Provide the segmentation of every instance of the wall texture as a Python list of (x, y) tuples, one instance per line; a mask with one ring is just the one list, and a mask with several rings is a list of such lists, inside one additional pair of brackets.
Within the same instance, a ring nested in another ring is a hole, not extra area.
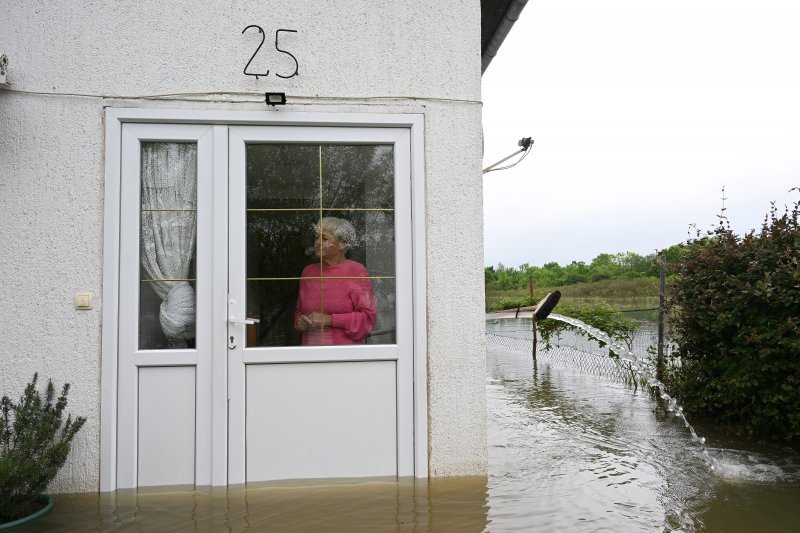
[[(425, 117), (425, 158), (427, 242), (429, 445), (430, 475), (470, 475), (486, 473), (483, 312), (482, 201), (480, 111), (480, 5), (478, 1), (287, 1), (169, 2), (147, 0), (135, 1), (21, 1), (5, 11), (0, 23), (0, 53), (8, 54), (11, 90), (0, 90), (0, 370), (0, 393), (18, 397), (32, 373), (72, 384), (69, 411), (88, 417), (68, 463), (55, 482), (52, 491), (82, 491), (98, 489), (103, 240), (104, 106), (212, 109), (265, 109), (258, 94), (275, 89), (288, 94), (287, 111), (424, 113)], [(249, 70), (271, 69), (270, 75), (256, 79), (241, 72), (261, 40), (256, 31), (241, 32), (249, 24), (258, 24), (267, 32), (265, 43)], [(276, 28), (297, 29), (295, 34), (281, 34), (281, 44), (299, 60), (299, 75), (283, 81), (273, 73), (291, 74), (294, 62), (273, 48)], [(95, 309), (76, 312), (71, 301), (75, 291), (94, 291)]]

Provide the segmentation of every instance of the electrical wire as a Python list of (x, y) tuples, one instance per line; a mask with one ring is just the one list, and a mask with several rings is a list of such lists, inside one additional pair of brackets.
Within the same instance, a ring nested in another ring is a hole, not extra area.
[(518, 160), (512, 164), (506, 166), (493, 168), (485, 172), (486, 173), (512, 168), (524, 160), (527, 156), (532, 150), (532, 145), (526, 150)]
[[(220, 91), (216, 92), (195, 92), (129, 95), (115, 95), (91, 93), (52, 92), (29, 91), (7, 88), (1, 92), (40, 96), (58, 96), (109, 99), (134, 100), (140, 99), (149, 100), (176, 100), (199, 101), (222, 101), (228, 103), (263, 103), (263, 93), (249, 92)], [(405, 100), (455, 103), (482, 104), (484, 103), (480, 100), (434, 97), (390, 95), (366, 96), (321, 96), (287, 95), (287, 99), (318, 101), (357, 101), (380, 100)], [(256, 97), (260, 100), (235, 100), (231, 98), (226, 100), (196, 100), (199, 98), (217, 96), (242, 97)]]

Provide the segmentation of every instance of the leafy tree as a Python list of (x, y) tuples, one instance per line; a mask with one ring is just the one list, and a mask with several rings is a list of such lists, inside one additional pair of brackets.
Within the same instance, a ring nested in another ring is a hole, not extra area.
[[(683, 257), (688, 247), (688, 245), (684, 243), (678, 243), (680, 244), (673, 245), (660, 251), (658, 255), (662, 254), (666, 256), (667, 268), (667, 276), (668, 278), (674, 275), (676, 267), (680, 264)], [(660, 266), (658, 263), (658, 258), (655, 258), (653, 263), (652, 268), (655, 273), (653, 275), (657, 276)]]
[[(612, 279), (648, 277), (659, 277), (659, 267), (657, 254), (641, 255), (631, 252), (613, 254), (601, 253), (588, 264), (578, 261), (562, 266), (555, 262), (550, 262), (538, 267), (525, 263), (516, 268), (502, 265), (485, 267), (485, 281), (487, 289), (506, 290), (523, 289), (528, 286), (530, 276), (534, 275), (538, 287), (556, 287)], [(670, 260), (678, 255), (680, 249), (677, 245), (668, 249)]]
[(489, 285), (495, 283), (497, 279), (497, 273), (492, 265), (485, 268), (485, 285)]

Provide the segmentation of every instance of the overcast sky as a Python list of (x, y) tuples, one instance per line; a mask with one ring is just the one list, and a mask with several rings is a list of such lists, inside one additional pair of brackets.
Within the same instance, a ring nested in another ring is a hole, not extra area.
[(589, 261), (600, 253), (634, 252), (645, 254), (686, 240), (691, 222), (706, 230), (713, 227), (722, 206), (721, 189), (725, 186), (727, 215), (738, 234), (759, 227), (773, 200), (782, 208), (800, 197), (789, 189), (800, 185), (800, 2), (796, 0), (605, 0), (531, 0), (483, 77), (484, 164), (489, 165), (513, 152), (520, 137), (531, 136), (535, 141), (532, 153), (514, 169), (484, 174), (485, 265), (517, 266), (522, 263)]

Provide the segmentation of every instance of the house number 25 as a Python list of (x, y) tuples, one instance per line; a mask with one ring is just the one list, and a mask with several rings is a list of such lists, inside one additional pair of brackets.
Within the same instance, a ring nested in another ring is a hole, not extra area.
[[(269, 69), (262, 73), (253, 72), (247, 71), (251, 63), (260, 50), (264, 43), (265, 39), (265, 32), (259, 25), (248, 25), (242, 32), (243, 35), (248, 29), (255, 28), (261, 35), (261, 41), (245, 66), (243, 72), (247, 76), (255, 76), (257, 80), (259, 76), (267, 76), (269, 73)], [(275, 33), (275, 49), (278, 51), (291, 57), (295, 64), (294, 72), (287, 76), (282, 75), (279, 73), (275, 72), (275, 75), (281, 78), (286, 79), (291, 78), (298, 75), (298, 69), (299, 65), (295, 56), (286, 50), (280, 48), (279, 43), (279, 36), (280, 32), (289, 32), (296, 33), (296, 30), (284, 29), (278, 29)]]

